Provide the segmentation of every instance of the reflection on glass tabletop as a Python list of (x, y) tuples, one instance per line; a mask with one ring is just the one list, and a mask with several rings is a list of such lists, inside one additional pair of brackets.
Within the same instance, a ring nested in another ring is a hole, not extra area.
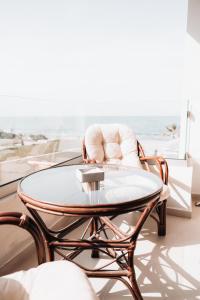
[(100, 189), (93, 191), (87, 191), (84, 185), (77, 176), (77, 169), (86, 169), (97, 168), (97, 165), (72, 165), (70, 166), (65, 166), (43, 170), (27, 176), (20, 182), (19, 189), (20, 193), (32, 199), (43, 203), (47, 203), (60, 206), (77, 206), (110, 205), (119, 203), (132, 201), (144, 198), (155, 194), (162, 190), (163, 185), (161, 179), (157, 176), (149, 172), (137, 168), (117, 166), (118, 165), (98, 165), (98, 168), (104, 171), (104, 180), (100, 182)]

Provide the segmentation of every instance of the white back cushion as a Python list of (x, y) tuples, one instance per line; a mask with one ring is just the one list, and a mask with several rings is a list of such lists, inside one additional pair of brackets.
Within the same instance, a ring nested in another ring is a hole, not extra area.
[(137, 145), (137, 141), (134, 132), (130, 128), (125, 125), (119, 124), (96, 124), (89, 127), (86, 132), (85, 137), (85, 143), (87, 152), (90, 159), (94, 160), (98, 163), (116, 163), (129, 166), (138, 167), (142, 168), (138, 156)]

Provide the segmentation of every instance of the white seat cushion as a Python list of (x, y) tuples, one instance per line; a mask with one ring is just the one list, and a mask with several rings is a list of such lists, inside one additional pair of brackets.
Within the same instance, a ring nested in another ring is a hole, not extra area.
[(3, 300), (55, 300), (55, 299), (64, 300), (68, 299), (73, 300), (78, 300), (82, 299), (87, 300), (96, 300), (98, 299), (93, 290), (86, 276), (82, 270), (73, 263), (65, 261), (57, 261), (53, 262), (45, 263), (35, 268), (33, 268), (27, 271), (22, 271), (14, 273), (4, 276), (0, 278), (0, 299)]

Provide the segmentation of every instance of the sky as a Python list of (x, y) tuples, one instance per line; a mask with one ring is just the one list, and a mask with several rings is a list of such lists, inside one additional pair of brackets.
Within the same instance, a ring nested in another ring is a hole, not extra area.
[(7, 115), (77, 115), (93, 114), (117, 115), (121, 114), (134, 115), (159, 114), (164, 115), (179, 114), (181, 104), (184, 100), (183, 89), (184, 54), (184, 43), (186, 30), (187, 0), (61, 0), (29, 0), (0, 0), (0, 116)]

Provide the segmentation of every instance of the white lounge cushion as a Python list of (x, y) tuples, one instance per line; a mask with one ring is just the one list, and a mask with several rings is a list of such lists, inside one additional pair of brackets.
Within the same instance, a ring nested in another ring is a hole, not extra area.
[(73, 300), (78, 300), (82, 299), (87, 300), (96, 300), (98, 299), (93, 290), (91, 286), (87, 277), (82, 270), (73, 263), (65, 261), (55, 261), (51, 262), (45, 263), (35, 268), (30, 269), (27, 271), (22, 271), (14, 273), (4, 276), (0, 278), (0, 299), (3, 300), (56, 300), (54, 299), (64, 300), (68, 299)]
[[(86, 150), (90, 160), (94, 160), (98, 163), (118, 164), (121, 165), (142, 168), (138, 155), (137, 144), (137, 140), (135, 135), (131, 128), (125, 125), (119, 124), (93, 124), (86, 130), (85, 139)], [(169, 189), (167, 185), (163, 185), (163, 190), (161, 194), (161, 200), (166, 200), (169, 196)], [(155, 173), (159, 176), (158, 170), (153, 166), (151, 166), (151, 171)]]
[(96, 124), (89, 127), (86, 132), (85, 137), (85, 144), (89, 159), (94, 160), (98, 163), (104, 163), (102, 162), (111, 163), (118, 163), (123, 165), (127, 165), (142, 168), (138, 157), (137, 146), (137, 141), (135, 135), (131, 129), (125, 125), (117, 124)]

